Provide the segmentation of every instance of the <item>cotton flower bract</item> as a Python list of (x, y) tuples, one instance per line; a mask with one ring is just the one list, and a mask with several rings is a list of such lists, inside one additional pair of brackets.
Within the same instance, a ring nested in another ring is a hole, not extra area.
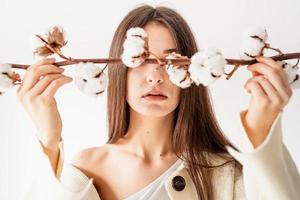
[(36, 37), (32, 42), (32, 47), (35, 49), (33, 53), (43, 57), (47, 57), (57, 52), (59, 53), (61, 50), (61, 48), (65, 46), (67, 42), (65, 40), (65, 31), (59, 26), (54, 26), (48, 30), (44, 36), (39, 35), (35, 35)]

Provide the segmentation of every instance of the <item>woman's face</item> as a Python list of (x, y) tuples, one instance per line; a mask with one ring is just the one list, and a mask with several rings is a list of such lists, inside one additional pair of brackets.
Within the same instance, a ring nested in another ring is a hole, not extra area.
[[(161, 117), (165, 116), (175, 110), (179, 103), (180, 95), (180, 88), (174, 84), (169, 80), (168, 75), (164, 67), (156, 68), (160, 65), (156, 64), (145, 64), (145, 63), (140, 66), (135, 68), (128, 68), (127, 77), (127, 95), (126, 99), (130, 107), (136, 112), (146, 116)], [(153, 22), (149, 22), (144, 28), (148, 35), (149, 52), (150, 51), (159, 57), (163, 57), (167, 55), (166, 50), (172, 49), (176, 49), (176, 45), (174, 40), (171, 34), (167, 28), (160, 24)], [(161, 93), (167, 97), (160, 100), (155, 99), (155, 101), (153, 97), (142, 97), (151, 90)], [(151, 54), (150, 58), (155, 58)]]

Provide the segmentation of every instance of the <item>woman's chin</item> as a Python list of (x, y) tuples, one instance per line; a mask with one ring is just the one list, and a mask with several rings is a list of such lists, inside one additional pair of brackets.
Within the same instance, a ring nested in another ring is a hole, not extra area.
[(171, 112), (173, 111), (171, 110), (166, 110), (166, 108), (165, 107), (161, 107), (157, 106), (156, 107), (152, 106), (148, 106), (150, 107), (146, 108), (139, 112), (141, 114), (144, 116), (151, 117), (163, 117), (167, 115)]

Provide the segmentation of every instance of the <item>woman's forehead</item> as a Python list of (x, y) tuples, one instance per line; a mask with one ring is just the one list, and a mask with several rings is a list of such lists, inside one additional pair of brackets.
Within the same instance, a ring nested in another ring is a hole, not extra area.
[(172, 34), (171, 33), (165, 26), (157, 23), (148, 23), (144, 28), (148, 35), (148, 41), (149, 49), (151, 52), (155, 52), (162, 55), (165, 54), (170, 53), (171, 50), (176, 50), (176, 44)]

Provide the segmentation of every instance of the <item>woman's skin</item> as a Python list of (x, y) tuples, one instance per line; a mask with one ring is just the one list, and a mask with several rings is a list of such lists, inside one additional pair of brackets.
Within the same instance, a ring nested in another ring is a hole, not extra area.
[(246, 83), (244, 87), (251, 95), (251, 97), (248, 109), (243, 113), (242, 118), (244, 125), (245, 129), (252, 144), (254, 148), (255, 148), (261, 144), (267, 136), (272, 124), (278, 115), (284, 108), (288, 103), (293, 93), (291, 88), (288, 82), (288, 78), (286, 74), (280, 65), (270, 58), (263, 57), (259, 57), (255, 59), (259, 62), (258, 63), (248, 66), (247, 69), (252, 72), (253, 77), (249, 79)]
[[(171, 83), (164, 68), (157, 68), (158, 64), (145, 64), (133, 69), (129, 68), (127, 75), (127, 101), (130, 106), (130, 124), (126, 135), (114, 144), (106, 144), (100, 147), (95, 147), (84, 150), (76, 154), (70, 163), (80, 169), (89, 177), (94, 179), (94, 183), (102, 199), (123, 199), (143, 188), (159, 176), (173, 164), (178, 159), (173, 152), (170, 139), (172, 132), (174, 111), (180, 101), (180, 88)], [(57, 162), (59, 150), (58, 146), (61, 136), (62, 124), (54, 96), (58, 89), (73, 79), (62, 74), (62, 70), (53, 65), (55, 59), (44, 59), (33, 65), (26, 72), (24, 81), (18, 91), (19, 100), (38, 128), (37, 136), (50, 160), (54, 171), (56, 171)], [(273, 122), (289, 101), (292, 91), (289, 85), (284, 71), (276, 62), (269, 58), (257, 57), (258, 63), (248, 66), (247, 69), (252, 72), (252, 77), (245, 83), (245, 89), (252, 95), (248, 109), (243, 112), (242, 118), (245, 129), (254, 147), (258, 146), (264, 141)], [(164, 26), (153, 22), (148, 24), (143, 28), (147, 31), (149, 38), (149, 50), (159, 56), (165, 56), (164, 50), (176, 48), (176, 46), (171, 34)], [(154, 88), (168, 96), (166, 100), (153, 102), (147, 101), (140, 97)], [(45, 77), (40, 80), (41, 76)]]
[(60, 87), (65, 84), (71, 82), (72, 78), (64, 75), (62, 73), (64, 69), (59, 68), (53, 65), (52, 65), (56, 60), (51, 58), (42, 60), (30, 66), (27, 70), (25, 74), (24, 79), (21, 85), (18, 90), (18, 98), (20, 102), (33, 121), (36, 126), (37, 130), (37, 136), (43, 145), (45, 153), (47, 154), (50, 160), (53, 169), (56, 169), (58, 154), (59, 154), (58, 143), (61, 136), (62, 127), (62, 123), (60, 115), (58, 111), (56, 101), (54, 97), (55, 94)]
[[(127, 95), (126, 99), (130, 107), (130, 118), (129, 127), (124, 137), (120, 139), (114, 144), (106, 144), (101, 147), (87, 149), (76, 155), (72, 160), (72, 164), (84, 171), (88, 176), (94, 178), (95, 184), (102, 199), (123, 199), (143, 188), (159, 176), (171, 166), (178, 159), (172, 149), (171, 140), (174, 112), (179, 102), (180, 92), (180, 88), (176, 86), (169, 80), (168, 75), (164, 68), (159, 68), (157, 64), (144, 64), (134, 69), (129, 68), (127, 74)], [(160, 57), (168, 55), (164, 51), (170, 49), (175, 49), (176, 45), (170, 32), (163, 26), (156, 23), (149, 23), (144, 28), (148, 34), (150, 51)], [(148, 101), (141, 96), (153, 89), (155, 89), (168, 97), (165, 101)]]
[[(133, 69), (129, 67), (127, 75), (127, 101), (130, 107), (130, 117), (129, 128), (125, 137), (117, 143), (118, 145), (127, 146), (133, 153), (150, 163), (154, 163), (158, 160), (162, 159), (173, 152), (172, 150), (170, 138), (173, 131), (173, 123), (174, 111), (179, 104), (180, 92), (180, 88), (176, 86), (169, 80), (168, 75), (164, 67), (160, 67), (156, 64), (145, 64), (141, 66)], [(161, 57), (168, 55), (164, 51), (168, 49), (176, 49), (176, 45), (175, 42), (167, 29), (156, 23), (151, 23), (144, 27), (145, 30), (148, 34), (150, 51)], [(149, 101), (141, 97), (146, 93), (154, 89), (168, 97), (168, 98), (162, 101)]]

